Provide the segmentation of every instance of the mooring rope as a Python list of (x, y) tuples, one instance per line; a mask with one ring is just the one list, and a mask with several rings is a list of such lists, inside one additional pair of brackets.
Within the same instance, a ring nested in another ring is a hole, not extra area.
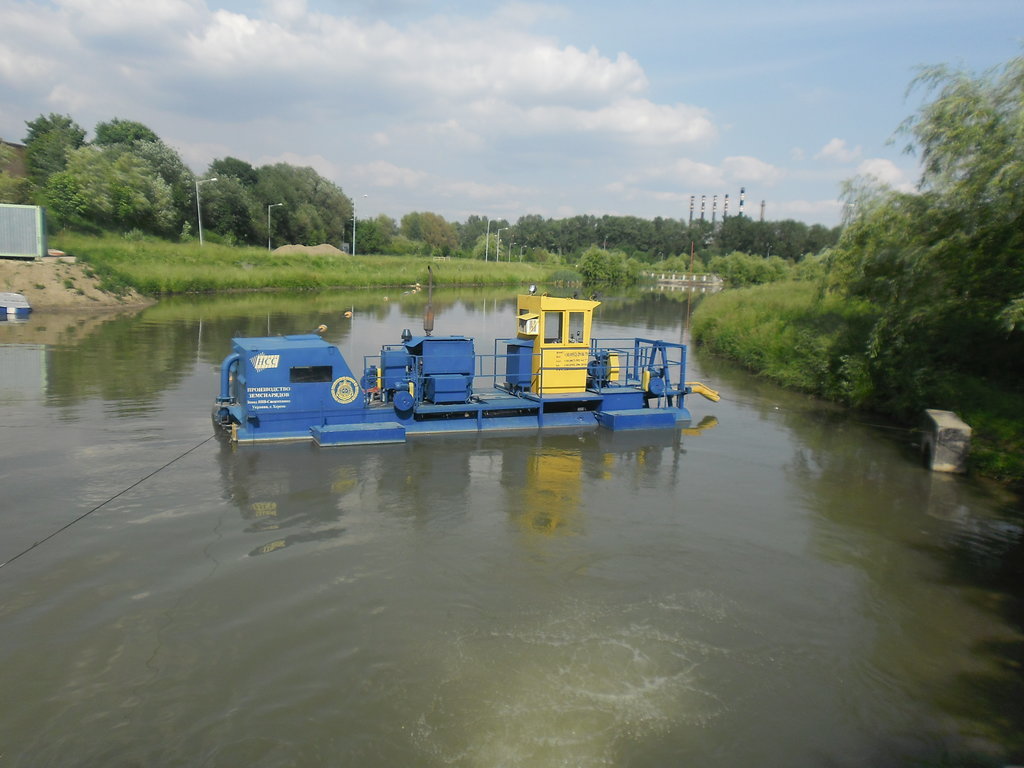
[(90, 515), (126, 493), (136, 488), (146, 481), (202, 446), (217, 435), (213, 434), (151, 472), (129, 486), (124, 488), (104, 501), (70, 521), (4, 562), (0, 563), (1, 568), (17, 560), (31, 551), (70, 528)]

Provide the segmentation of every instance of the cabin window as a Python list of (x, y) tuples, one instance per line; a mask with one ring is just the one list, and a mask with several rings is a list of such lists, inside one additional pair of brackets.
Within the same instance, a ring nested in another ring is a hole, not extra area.
[(584, 312), (569, 312), (569, 343), (584, 343)]
[(290, 383), (321, 383), (333, 381), (333, 370), (331, 365), (325, 366), (298, 366), (290, 368)]
[(563, 316), (563, 312), (545, 312), (544, 329), (544, 342), (549, 344), (554, 343), (561, 343), (562, 339)]

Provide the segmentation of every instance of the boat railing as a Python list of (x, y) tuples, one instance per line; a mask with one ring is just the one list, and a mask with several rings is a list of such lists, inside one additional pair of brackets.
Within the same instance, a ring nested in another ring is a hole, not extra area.
[[(588, 362), (584, 364), (557, 366), (539, 364), (542, 352), (531, 352), (527, 355), (520, 350), (508, 351), (510, 345), (524, 346), (523, 340), (515, 338), (494, 339), (494, 352), (474, 354), (473, 388), (489, 387), (493, 389), (512, 391), (516, 389), (510, 381), (510, 361), (515, 360), (511, 370), (521, 367), (517, 374), (524, 384), (523, 389), (536, 388), (543, 393), (545, 372), (588, 371), (592, 361), (607, 361), (602, 380), (604, 386), (641, 386), (653, 376), (663, 378), (671, 392), (682, 392), (685, 386), (686, 346), (678, 343), (632, 337), (628, 338), (596, 338), (591, 340)], [(417, 391), (422, 391), (424, 375), (417, 371), (409, 371), (409, 376)], [(364, 370), (381, 365), (381, 355), (364, 356)]]
[(641, 383), (645, 377), (645, 371), (649, 375), (659, 375), (665, 380), (671, 390), (681, 391), (685, 388), (686, 346), (680, 343), (636, 337), (630, 338), (594, 338), (591, 342), (591, 355), (598, 358), (602, 352), (614, 352), (620, 355), (620, 362), (626, 373), (626, 378), (629, 383)]

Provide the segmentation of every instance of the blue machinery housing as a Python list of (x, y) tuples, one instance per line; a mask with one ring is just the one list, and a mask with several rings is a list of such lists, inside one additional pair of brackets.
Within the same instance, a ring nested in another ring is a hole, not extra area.
[(473, 339), (462, 336), (414, 336), (404, 330), (401, 344), (383, 346), (379, 355), (364, 358), (363, 372), (357, 377), (337, 347), (314, 334), (236, 339), (221, 368), (220, 389), (214, 408), (214, 420), (238, 443), (310, 439), (323, 446), (404, 442), (409, 434), (594, 426), (617, 430), (671, 428), (689, 423), (690, 415), (682, 399), (693, 390), (717, 401), (717, 393), (697, 383), (685, 383), (686, 349), (682, 344), (646, 339), (590, 339), (591, 313), (600, 302), (542, 296), (519, 296), (516, 338), (495, 340), (493, 353), (477, 355)]

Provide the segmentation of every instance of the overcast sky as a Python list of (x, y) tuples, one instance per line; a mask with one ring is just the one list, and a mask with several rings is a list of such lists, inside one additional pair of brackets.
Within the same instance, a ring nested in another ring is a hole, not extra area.
[(528, 213), (558, 218), (580, 214), (688, 218), (690, 195), (718, 196), (718, 216), (728, 193), (730, 214), (737, 212), (741, 186), (746, 188), (745, 213), (758, 218), (763, 199), (766, 218), (837, 224), (839, 183), (858, 174), (873, 174), (894, 186), (912, 188), (917, 179), (916, 159), (905, 154), (896, 129), (920, 104), (923, 93), (906, 93), (918, 65), (945, 64), (981, 72), (1023, 54), (1024, 0), (703, 0), (519, 2), (388, 0), (270, 0), (264, 3), (235, 0), (0, 0), (0, 138), (21, 141), (27, 120), (53, 112), (71, 115), (91, 135), (96, 123), (116, 117), (145, 123), (201, 174), (215, 157), (236, 156), (257, 166), (281, 161), (314, 168), (356, 200), (359, 218), (430, 210), (458, 222), (472, 214), (514, 220)]

